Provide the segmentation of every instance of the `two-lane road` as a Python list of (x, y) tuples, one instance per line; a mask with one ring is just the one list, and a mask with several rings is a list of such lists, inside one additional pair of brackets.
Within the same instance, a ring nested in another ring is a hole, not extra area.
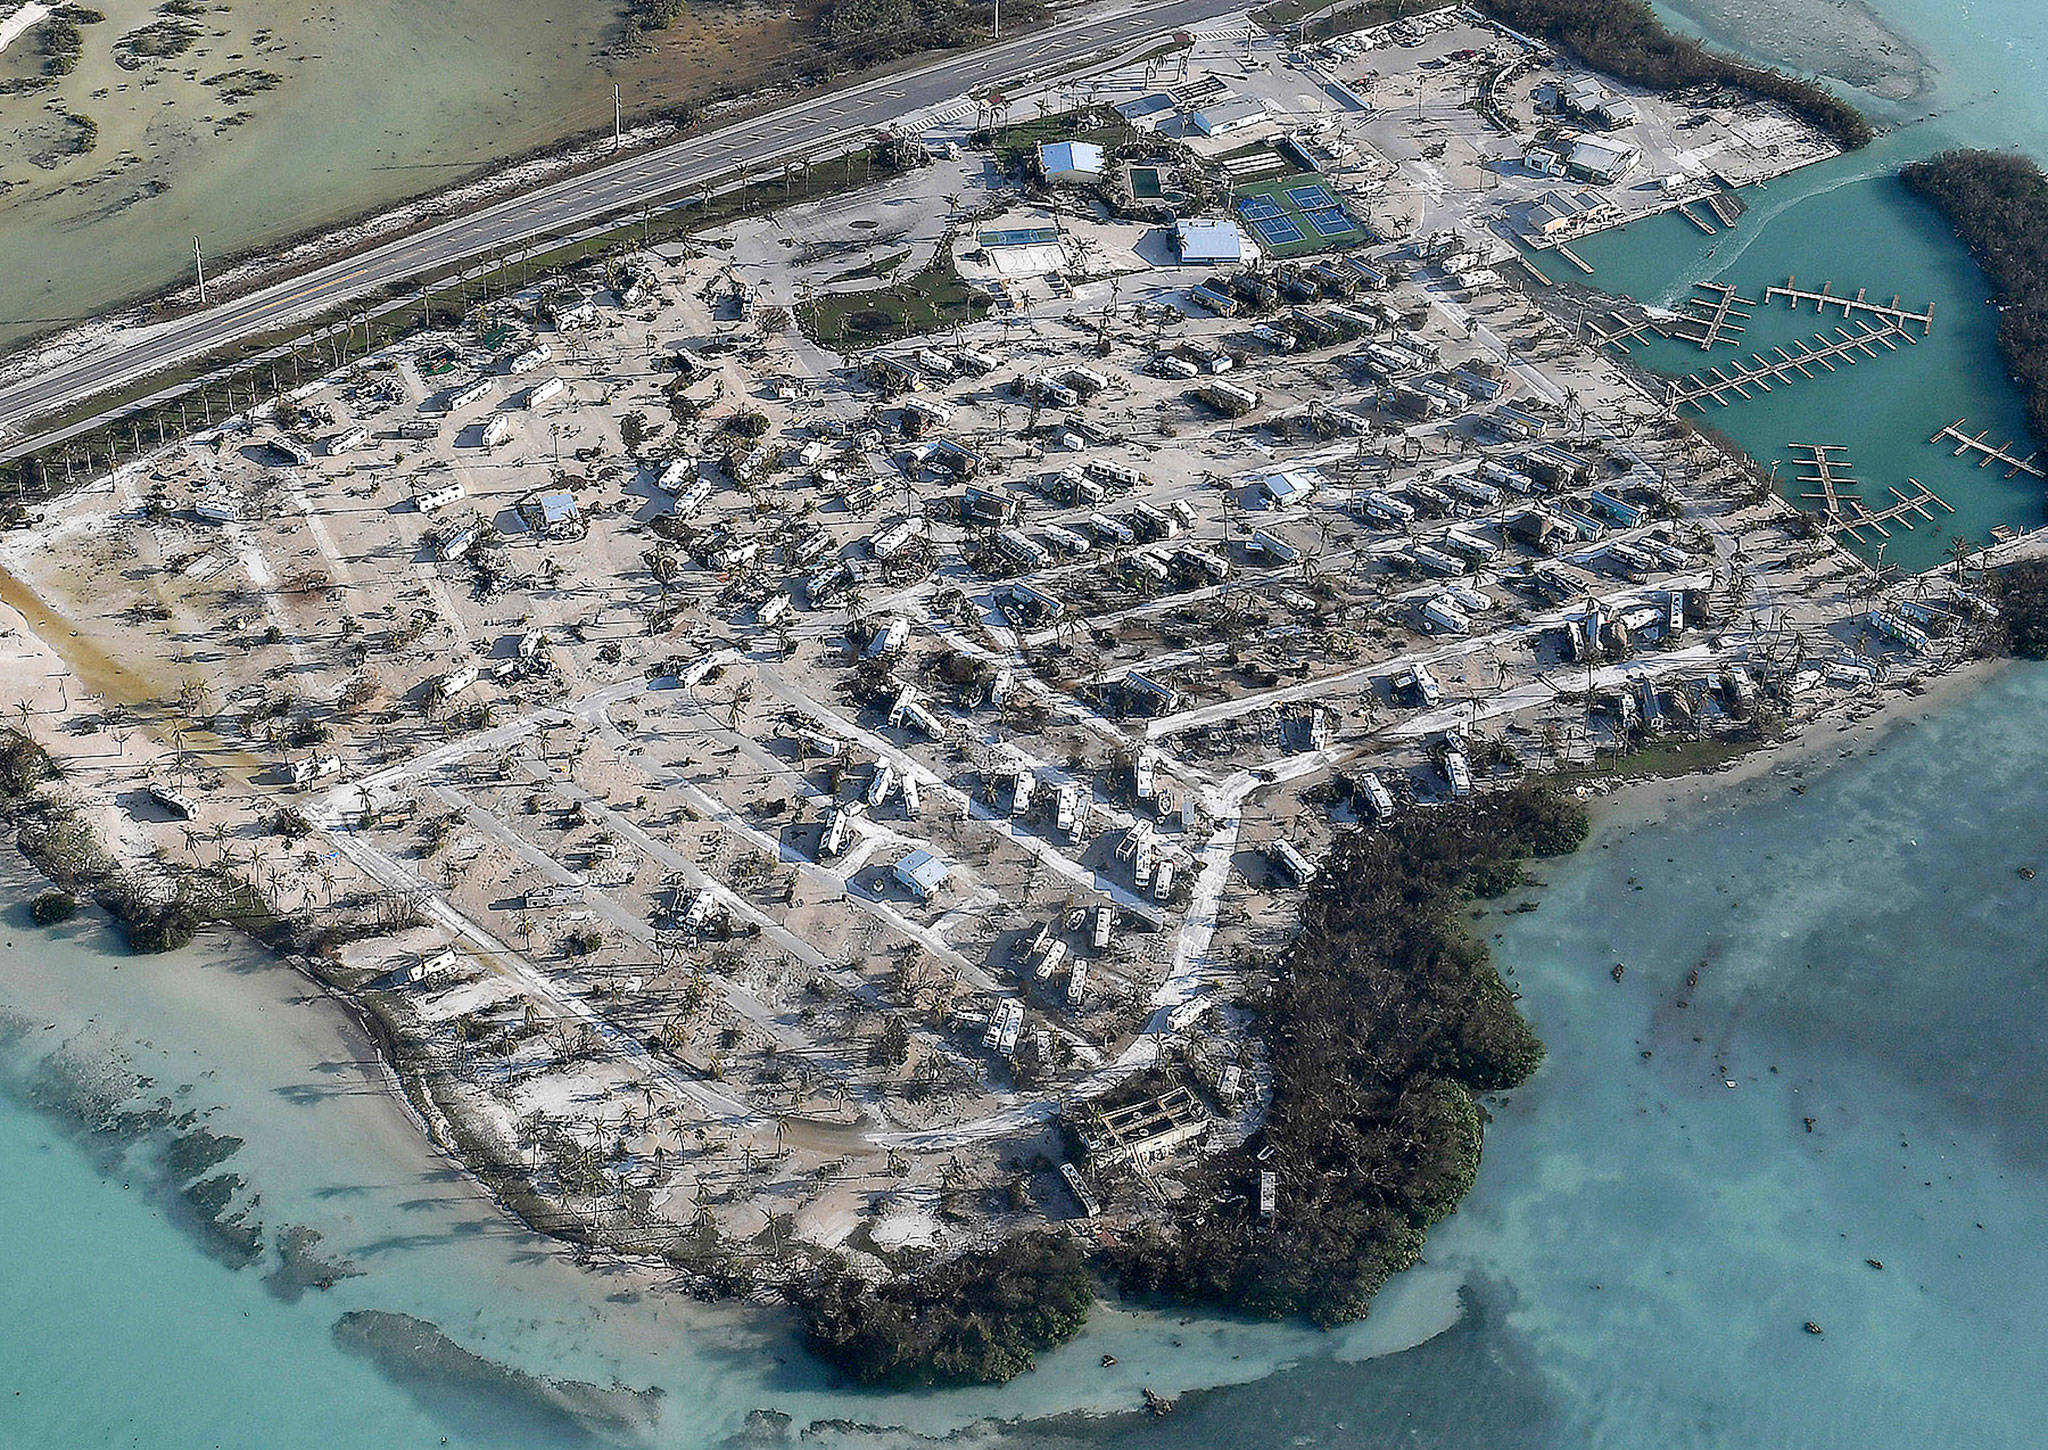
[(1243, 10), (1244, 0), (1168, 0), (1068, 22), (1018, 39), (818, 96), (571, 177), (277, 282), (247, 296), (162, 324), (123, 330), (89, 350), (0, 389), (0, 459), (17, 453), (27, 421), (255, 336), (542, 236), (682, 195), (742, 168), (811, 156), (849, 138), (871, 134), (891, 121), (983, 86), (1073, 63)]

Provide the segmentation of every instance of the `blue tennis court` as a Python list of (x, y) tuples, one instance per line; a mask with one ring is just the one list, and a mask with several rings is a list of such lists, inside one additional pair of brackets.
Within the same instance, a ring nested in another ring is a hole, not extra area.
[(1266, 196), (1249, 196), (1238, 201), (1238, 210), (1247, 220), (1255, 222), (1264, 219), (1284, 218), (1285, 212), (1279, 205)]
[(1345, 234), (1356, 230), (1354, 223), (1341, 207), (1332, 206), (1308, 210), (1303, 213), (1318, 233), (1326, 237)]
[(1286, 195), (1298, 207), (1305, 211), (1335, 207), (1338, 203), (1321, 185), (1306, 185), (1288, 189)]
[(1247, 219), (1263, 241), (1272, 246), (1286, 246), (1303, 240), (1303, 233), (1283, 215), (1276, 214), (1269, 217), (1252, 217)]
[(993, 247), (1043, 244), (1058, 241), (1059, 232), (1052, 228), (1025, 228), (979, 232), (978, 241), (984, 247)]

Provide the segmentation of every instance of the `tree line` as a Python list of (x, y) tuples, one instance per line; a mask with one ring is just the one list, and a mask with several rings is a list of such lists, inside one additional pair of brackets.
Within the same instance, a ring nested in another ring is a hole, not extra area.
[(969, 1253), (914, 1276), (893, 1278), (874, 1287), (840, 1261), (827, 1264), (793, 1292), (812, 1349), (864, 1385), (909, 1386), (1004, 1382), (1033, 1367), (1036, 1353), (1070, 1340), (1085, 1324), (1093, 1296), (1093, 1279), (1080, 1243), (1066, 1234), (1041, 1232), (1012, 1237), (991, 1249)]
[(1907, 166), (1901, 174), (1906, 185), (1944, 213), (1991, 283), (2002, 310), (1997, 342), (2009, 368), (2026, 392), (2026, 421), (2037, 439), (2048, 439), (2048, 178), (2033, 161), (2015, 154), (1975, 150), (1952, 150)]
[[(1264, 1128), (1240, 1148), (1211, 1158), (1192, 1171), (1182, 1222), (1143, 1232), (1105, 1251), (1104, 1266), (1121, 1288), (1269, 1316), (1301, 1315), (1324, 1326), (1361, 1317), (1385, 1280), (1416, 1262), (1428, 1229), (1452, 1211), (1474, 1182), (1483, 1136), (1477, 1095), (1517, 1087), (1540, 1065), (1544, 1052), (1481, 944), (1464, 931), (1457, 912), (1471, 897), (1504, 891), (1522, 879), (1520, 860), (1571, 852), (1589, 829), (1583, 807), (1548, 784), (1536, 783), (1437, 809), (1413, 812), (1390, 827), (1342, 836), (1304, 904), (1302, 932), (1275, 963), (1257, 1000), (1272, 1067), (1272, 1101)], [(1259, 1215), (1260, 1173), (1276, 1174), (1277, 1210), (1269, 1222)]]
[[(833, 0), (821, 18), (822, 36), (836, 63), (846, 70), (861, 69), (921, 51), (955, 48), (987, 40), (992, 30), (992, 11), (974, 0)], [(1040, 20), (1047, 11), (1041, 0), (1013, 0), (1004, 7), (1006, 21), (1020, 28)]]
[(2032, 559), (2019, 561), (1997, 572), (1988, 579), (1989, 591), (1999, 610), (1998, 627), (2004, 652), (2028, 660), (2048, 660), (2048, 560)]
[(1482, 10), (1504, 24), (1567, 50), (1593, 68), (1623, 80), (1664, 91), (1706, 85), (1727, 85), (1786, 105), (1850, 150), (1867, 146), (1874, 132), (1858, 109), (1819, 83), (1749, 64), (1707, 48), (1701, 41), (1672, 33), (1643, 0), (1480, 0)]
[[(1141, 1229), (1094, 1252), (1063, 1234), (1036, 1233), (874, 1286), (837, 1260), (791, 1291), (814, 1350), (864, 1384), (910, 1385), (1001, 1381), (1031, 1367), (1034, 1354), (1070, 1339), (1086, 1321), (1096, 1269), (1124, 1292), (1274, 1317), (1300, 1315), (1324, 1326), (1361, 1317), (1385, 1280), (1416, 1262), (1429, 1228), (1453, 1211), (1474, 1182), (1483, 1140), (1479, 1095), (1518, 1087), (1541, 1063), (1544, 1051), (1481, 944), (1465, 932), (1458, 913), (1473, 897), (1503, 892), (1524, 880), (1520, 861), (1572, 852), (1589, 829), (1583, 805), (1545, 782), (1407, 815), (1390, 828), (1352, 831), (1340, 838), (1304, 905), (1301, 934), (1273, 961), (1251, 999), (1272, 1065), (1272, 1095), (1267, 1122), (1246, 1144), (1180, 1169), (1188, 1184), (1171, 1221)], [(1277, 1213), (1260, 1217), (1258, 1183), (1265, 1171), (1277, 1174)]]

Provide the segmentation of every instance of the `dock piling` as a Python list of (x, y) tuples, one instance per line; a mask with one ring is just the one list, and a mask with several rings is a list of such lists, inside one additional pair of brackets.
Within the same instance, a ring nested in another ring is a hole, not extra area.
[(1795, 311), (1810, 302), (1819, 314), (1831, 307), (1839, 308), (1845, 322), (1854, 314), (1862, 314), (1891, 325), (1910, 341), (1920, 340), (1904, 330), (1907, 324), (1919, 324), (1919, 338), (1931, 334), (1934, 307), (1931, 302), (1923, 311), (1915, 312), (1902, 306), (1895, 295), (1889, 305), (1873, 303), (1867, 299), (1867, 289), (1859, 289), (1853, 297), (1832, 293), (1831, 284), (1825, 282), (1819, 291), (1798, 288), (1795, 277), (1789, 277), (1783, 286), (1773, 285), (1766, 288), (1764, 300), (1766, 306), (1781, 298), (1787, 300)]
[(1704, 412), (1705, 397), (1727, 406), (1726, 392), (1731, 391), (1748, 400), (1748, 386), (1768, 392), (1772, 381), (1789, 381), (1795, 374), (1811, 380), (1815, 365), (1834, 373), (1837, 363), (1851, 364), (1875, 356), (1879, 347), (1895, 351), (1902, 330), (1891, 324), (1874, 327), (1864, 324), (1864, 330), (1855, 332), (1838, 327), (1833, 338), (1817, 333), (1812, 343), (1796, 343), (1797, 352), (1777, 347), (1775, 362), (1753, 353), (1749, 365), (1737, 364), (1726, 374), (1718, 366), (1681, 380), (1672, 391), (1673, 406), (1688, 404)]
[(2037, 479), (2048, 479), (2048, 473), (2033, 461), (2039, 455), (2031, 452), (2024, 460), (2012, 453), (2012, 440), (1996, 447), (1984, 442), (1990, 431), (1986, 429), (1973, 436), (1961, 432), (1965, 419), (1959, 418), (1933, 435), (1930, 443), (1955, 442), (1951, 455), (1959, 457), (1966, 452), (1975, 452), (1982, 455), (1977, 465), (1980, 469), (1998, 463), (2006, 466), (2004, 477), (2010, 479), (2021, 472)]

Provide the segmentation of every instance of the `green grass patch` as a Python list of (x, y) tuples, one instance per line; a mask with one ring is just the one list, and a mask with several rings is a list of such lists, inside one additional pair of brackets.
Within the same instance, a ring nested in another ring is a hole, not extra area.
[(986, 293), (965, 283), (954, 266), (947, 241), (932, 265), (911, 277), (882, 288), (855, 292), (826, 294), (799, 311), (799, 322), (820, 346), (845, 351), (871, 347), (984, 317), (994, 304)]
[(1691, 740), (1653, 741), (1621, 755), (1608, 757), (1591, 764), (1560, 768), (1555, 777), (1561, 783), (1644, 776), (1673, 778), (1714, 771), (1761, 748), (1765, 742), (1759, 739), (1708, 738)]
[(1023, 119), (1011, 118), (983, 133), (1000, 166), (1005, 172), (1028, 168), (1033, 163), (1038, 145), (1061, 141), (1076, 141), (1097, 144), (1107, 151), (1135, 137), (1134, 128), (1120, 115), (1109, 107), (1093, 107)]

